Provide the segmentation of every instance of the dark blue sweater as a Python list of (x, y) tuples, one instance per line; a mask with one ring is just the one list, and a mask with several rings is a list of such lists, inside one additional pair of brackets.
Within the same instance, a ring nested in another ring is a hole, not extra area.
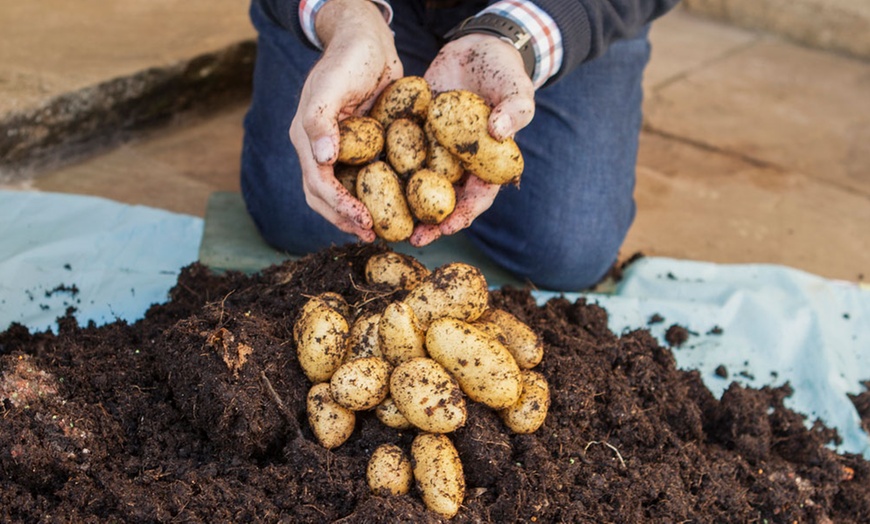
[[(535, 4), (542, 8), (554, 19), (562, 34), (564, 53), (562, 67), (558, 74), (549, 81), (551, 83), (580, 65), (603, 54), (611, 43), (620, 39), (633, 36), (645, 25), (669, 10), (680, 0), (534, 0)], [(298, 16), (299, 0), (254, 0), (262, 3), (266, 11), (272, 15), (277, 22), (307, 43), (306, 38), (302, 32)], [(426, 0), (390, 0), (391, 3), (404, 2), (424, 3)]]

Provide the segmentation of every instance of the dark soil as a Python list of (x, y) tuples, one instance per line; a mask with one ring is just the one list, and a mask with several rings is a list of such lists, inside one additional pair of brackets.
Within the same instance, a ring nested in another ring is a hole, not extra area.
[[(185, 269), (167, 304), (151, 308), (145, 319), (133, 324), (79, 327), (71, 316), (61, 320), (59, 334), (33, 333), (15, 325), (0, 336), (0, 522), (439, 522), (414, 491), (398, 498), (371, 495), (363, 474), (370, 454), (380, 443), (393, 442), (407, 450), (415, 433), (384, 428), (370, 413), (363, 413), (350, 440), (330, 452), (318, 445), (307, 425), (303, 401), (310, 385), (296, 362), (291, 327), (306, 297), (327, 290), (339, 292), (358, 309), (382, 309), (397, 293), (364, 285), (363, 263), (380, 246), (354, 246), (326, 251), (249, 277), (238, 274), (215, 275), (197, 264)], [(837, 435), (818, 425), (808, 431), (801, 416), (782, 407), (789, 388), (753, 390), (733, 384), (719, 401), (708, 392), (697, 373), (677, 370), (672, 354), (643, 329), (619, 337), (607, 329), (607, 312), (594, 305), (555, 298), (539, 308), (528, 291), (506, 288), (491, 294), (491, 303), (515, 314), (543, 337), (547, 354), (539, 368), (551, 384), (552, 406), (544, 426), (533, 435), (511, 435), (490, 410), (471, 404), (468, 424), (451, 435), (464, 464), (468, 494), (455, 522), (811, 522), (870, 523), (870, 463), (857, 455), (837, 455), (825, 446)]]

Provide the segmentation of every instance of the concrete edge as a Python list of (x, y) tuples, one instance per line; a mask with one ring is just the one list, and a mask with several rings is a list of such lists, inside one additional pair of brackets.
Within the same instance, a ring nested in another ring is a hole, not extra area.
[(60, 95), (39, 106), (5, 115), (0, 122), (0, 183), (23, 181), (39, 170), (61, 165), (129, 139), (133, 135), (166, 122), (179, 113), (210, 110), (243, 100), (250, 95), (256, 48), (256, 40), (245, 40), (215, 51), (199, 55), (168, 66), (148, 68), (131, 75), (112, 79), (80, 90)]

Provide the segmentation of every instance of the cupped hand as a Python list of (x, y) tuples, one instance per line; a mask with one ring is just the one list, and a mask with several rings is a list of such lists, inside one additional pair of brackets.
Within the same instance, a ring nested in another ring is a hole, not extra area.
[[(494, 36), (481, 34), (471, 34), (450, 42), (443, 47), (424, 75), (435, 94), (445, 91), (460, 89), (471, 91), (483, 97), (493, 108), (489, 118), (488, 131), (496, 140), (502, 140), (513, 135), (532, 121), (535, 109), (533, 83), (526, 73), (521, 55), (512, 45)], [(411, 245), (422, 246), (430, 243), (443, 235), (450, 235), (470, 226), (475, 219), (492, 205), (501, 186), (487, 183), (468, 173), (464, 183), (457, 188), (457, 202), (454, 211), (440, 225), (418, 225), (410, 239)]]
[(318, 36), (324, 44), (323, 55), (308, 75), (301, 92), (297, 111), (289, 129), (290, 139), (299, 157), (307, 205), (341, 230), (368, 242), (375, 240), (371, 215), (362, 203), (351, 195), (334, 176), (333, 165), (338, 155), (339, 134), (337, 122), (349, 116), (365, 114), (381, 91), (392, 81), (402, 76), (403, 68), (396, 51), (392, 33), (378, 8), (368, 0), (330, 0), (318, 12), (315, 25)]

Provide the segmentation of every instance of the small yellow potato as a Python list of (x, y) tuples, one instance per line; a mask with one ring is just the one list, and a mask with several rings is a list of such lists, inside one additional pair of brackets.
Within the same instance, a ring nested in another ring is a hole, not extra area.
[(332, 449), (339, 446), (347, 440), (354, 430), (356, 417), (354, 412), (343, 407), (335, 402), (330, 393), (330, 386), (327, 382), (314, 385), (309, 391), (307, 398), (307, 415), (311, 429), (321, 445), (328, 449)]
[(427, 356), (425, 349), (425, 332), (410, 306), (402, 302), (393, 302), (388, 305), (382, 313), (378, 328), (379, 346), (382, 354), (387, 361), (394, 366), (413, 358)]
[(471, 399), (484, 404), (494, 409), (503, 409), (516, 403), (522, 391), (522, 386), (520, 369), (507, 349), (499, 342), (467, 322), (452, 318), (443, 318), (433, 321), (426, 334), (426, 347), (432, 359), (439, 363), (455, 378), (463, 392)]
[(405, 118), (400, 118), (391, 123), (386, 132), (386, 159), (391, 166), (402, 179), (406, 180), (410, 174), (422, 168), (425, 163), (428, 149), (423, 129), (413, 121)]
[(431, 124), (427, 121), (424, 127), (424, 131), (428, 146), (428, 151), (425, 167), (443, 176), (453, 184), (458, 183), (461, 179), (465, 171), (459, 158), (454, 155), (446, 148), (438, 142), (431, 127)]
[(343, 164), (336, 164), (334, 167), (334, 176), (351, 195), (356, 199), (356, 180), (358, 173), (361, 168), (360, 166), (354, 166)]
[(464, 263), (451, 263), (438, 267), (403, 299), (409, 305), (424, 328), (437, 318), (452, 317), (470, 322), (479, 318), (487, 308), (489, 299), (488, 286), (480, 269)]
[(325, 302), (330, 307), (338, 312), (347, 319), (351, 319), (352, 314), (350, 305), (349, 305), (344, 297), (339, 293), (328, 291), (316, 295), (317, 298)]
[(522, 377), (523, 390), (517, 402), (513, 405), (498, 412), (507, 427), (517, 434), (527, 434), (535, 432), (544, 423), (550, 404), (549, 386), (544, 376), (533, 370), (522, 370)]
[(418, 76), (408, 76), (394, 81), (384, 89), (377, 99), (369, 112), (369, 116), (379, 121), (385, 129), (395, 120), (399, 118), (408, 118), (422, 123), (426, 118), (432, 98), (432, 92), (426, 80)]
[(467, 415), (466, 402), (456, 382), (441, 365), (429, 358), (414, 358), (401, 364), (394, 369), (390, 379), (390, 394), (396, 406), (409, 422), (421, 430), (433, 433), (447, 433), (455, 430), (465, 423)]
[(378, 334), (378, 327), (382, 314), (375, 312), (360, 315), (351, 325), (347, 342), (348, 347), (345, 358), (345, 362), (354, 359), (373, 356), (378, 357), (382, 356), (379, 343)]
[(454, 210), (456, 203), (456, 195), (453, 185), (444, 177), (428, 169), (418, 169), (410, 178), (406, 186), (406, 195), (409, 206), (413, 215), (423, 223), (432, 224), (439, 224)]
[(490, 337), (500, 342), (504, 343), (504, 335), (500, 327), (496, 324), (481, 317), (481, 318), (473, 322), (472, 325)]
[(386, 426), (395, 429), (403, 430), (410, 429), (414, 427), (398, 409), (391, 396), (387, 396), (375, 409), (375, 413), (378, 420)]
[(385, 399), (389, 392), (389, 380), (391, 367), (387, 361), (379, 357), (365, 357), (352, 360), (343, 364), (335, 371), (330, 380), (330, 385), (332, 397), (339, 405), (354, 411), (359, 411), (372, 409)]
[(453, 444), (447, 436), (434, 434), (419, 434), (412, 443), (411, 452), (413, 467), (413, 473), (417, 486), (421, 493), (424, 503), (428, 509), (447, 518), (451, 518), (456, 515), (459, 510), (465, 495), (465, 481), (463, 467), (457, 451)]
[(487, 182), (494, 184), (518, 183), (524, 168), (524, 160), (518, 146), (511, 137), (499, 142), (488, 133), (488, 121), (491, 110), (482, 97), (469, 91), (456, 90), (441, 93), (433, 100), (427, 117), (437, 141), (462, 161), (465, 169)]
[(383, 252), (371, 256), (366, 263), (365, 271), (366, 279), (369, 284), (385, 284), (397, 289), (408, 290), (413, 289), (427, 276), (431, 273), (429, 269), (412, 256), (394, 252)]
[(357, 178), (356, 192), (358, 199), (362, 202), (372, 215), (374, 232), (381, 238), (389, 242), (397, 242), (405, 240), (410, 237), (414, 227), (413, 218), (406, 202), (402, 185), (397, 175), (387, 163), (379, 161), (368, 165), (361, 170)]
[(294, 326), (294, 335), (299, 363), (307, 377), (314, 383), (324, 382), (328, 380), (343, 361), (347, 350), (347, 339), (350, 329), (346, 318), (320, 298), (315, 297), (309, 301), (303, 309), (302, 313)]
[(540, 363), (544, 355), (543, 343), (535, 332), (509, 312), (494, 308), (486, 311), (481, 319), (498, 325), (502, 332), (503, 336), (502, 342), (511, 353), (521, 369), (532, 369)]
[(375, 119), (369, 117), (351, 116), (339, 122), (339, 152), (337, 162), (357, 166), (369, 163), (376, 159), (383, 150), (385, 139), (384, 127)]
[(375, 449), (367, 465), (366, 476), (369, 487), (373, 493), (380, 496), (391, 495), (402, 495), (407, 493), (410, 489), (413, 479), (412, 467), (409, 459), (399, 447), (393, 444), (384, 444)]

